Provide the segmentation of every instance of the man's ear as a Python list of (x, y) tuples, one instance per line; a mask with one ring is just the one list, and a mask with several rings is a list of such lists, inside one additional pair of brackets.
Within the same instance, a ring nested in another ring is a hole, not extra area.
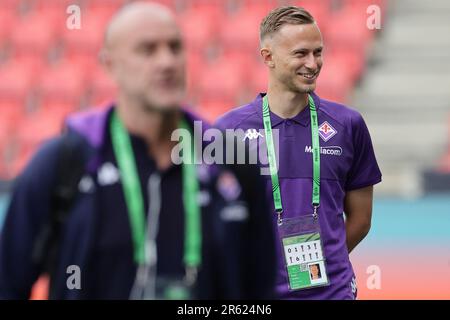
[(276, 65), (274, 65), (273, 56), (271, 50), (268, 46), (263, 46), (260, 51), (261, 57), (263, 58), (263, 62), (270, 68), (272, 68)]

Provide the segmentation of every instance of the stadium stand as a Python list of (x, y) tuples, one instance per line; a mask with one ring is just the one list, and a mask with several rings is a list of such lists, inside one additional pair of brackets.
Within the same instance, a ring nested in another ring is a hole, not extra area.
[[(383, 183), (376, 189), (379, 194), (394, 196), (411, 197), (421, 196), (426, 191), (425, 180), (433, 180), (440, 175), (449, 172), (445, 152), (448, 148), (448, 118), (450, 107), (450, 39), (448, 35), (450, 28), (450, 2), (445, 0), (436, 0), (432, 4), (417, 0), (390, 1), (388, 16), (382, 23), (384, 29), (371, 52), (371, 61), (362, 83), (355, 92), (352, 100), (355, 106), (360, 106), (368, 124), (383, 175)], [(441, 168), (434, 176), (423, 176), (423, 171)], [(450, 185), (447, 183), (447, 191), (450, 191)]]
[[(37, 146), (44, 140), (60, 130), (65, 116), (71, 112), (92, 106), (103, 105), (114, 97), (115, 87), (98, 63), (97, 55), (102, 43), (104, 28), (114, 11), (128, 1), (120, 0), (2, 0), (0, 6), (0, 179), (12, 179), (20, 172)], [(188, 79), (188, 102), (211, 121), (233, 106), (253, 99), (257, 92), (264, 91), (266, 86), (267, 72), (258, 55), (258, 41), (259, 24), (262, 18), (270, 9), (283, 4), (293, 4), (303, 6), (311, 11), (318, 21), (326, 41), (325, 64), (319, 82), (318, 93), (327, 98), (346, 102), (365, 69), (367, 49), (373, 40), (373, 33), (368, 31), (361, 19), (365, 19), (365, 8), (370, 3), (385, 7), (384, 1), (352, 0), (294, 1), (232, 0), (159, 0), (176, 10), (187, 41)], [(81, 7), (81, 29), (68, 29), (65, 24), (72, 11), (67, 6), (76, 4)]]
[(449, 117), (447, 128), (448, 128), (447, 139), (448, 145), (446, 149), (445, 153), (441, 158), (439, 162), (438, 171), (440, 173), (450, 174), (450, 119)]

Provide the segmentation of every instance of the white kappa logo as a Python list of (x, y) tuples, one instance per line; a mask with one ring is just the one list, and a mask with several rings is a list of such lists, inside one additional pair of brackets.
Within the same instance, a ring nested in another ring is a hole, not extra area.
[(263, 135), (255, 129), (248, 129), (246, 132), (245, 136), (243, 140), (244, 142), (247, 139), (251, 140), (256, 139), (259, 137), (263, 137)]
[(120, 179), (120, 174), (118, 170), (112, 163), (108, 162), (102, 165), (98, 172), (98, 182), (100, 186), (104, 186), (111, 185), (117, 183)]

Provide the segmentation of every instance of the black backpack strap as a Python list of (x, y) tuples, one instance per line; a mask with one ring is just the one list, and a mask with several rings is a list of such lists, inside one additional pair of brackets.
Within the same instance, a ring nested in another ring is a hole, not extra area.
[(38, 234), (33, 251), (33, 262), (40, 267), (43, 272), (50, 275), (50, 299), (56, 288), (55, 270), (57, 266), (57, 260), (60, 241), (60, 235), (62, 226), (67, 219), (69, 212), (78, 193), (78, 186), (83, 174), (85, 170), (85, 161), (82, 148), (81, 140), (74, 134), (66, 131), (61, 138), (61, 144), (58, 155), (56, 183), (51, 196), (51, 210), (47, 221), (45, 221)]

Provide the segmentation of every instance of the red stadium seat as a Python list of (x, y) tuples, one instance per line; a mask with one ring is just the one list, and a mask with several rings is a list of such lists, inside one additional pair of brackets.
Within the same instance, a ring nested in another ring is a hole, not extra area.
[[(261, 73), (259, 67), (264, 66), (263, 62), (258, 50), (254, 50), (244, 51), (237, 48), (225, 48), (221, 59), (231, 65), (236, 69), (239, 70), (239, 74), (236, 75), (242, 78), (241, 83), (246, 92), (248, 88), (249, 89), (253, 89), (253, 84), (255, 80), (255, 71), (260, 75)], [(256, 93), (250, 92), (252, 97)]]
[(239, 48), (246, 50), (256, 50), (259, 45), (259, 26), (262, 19), (267, 13), (265, 10), (253, 11), (241, 10), (228, 18), (225, 23), (222, 23), (220, 32), (221, 40), (225, 46)]
[(353, 83), (351, 77), (351, 71), (346, 64), (340, 63), (340, 61), (334, 60), (329, 60), (323, 65), (322, 70), (317, 82), (317, 93), (326, 99), (333, 100), (343, 103), (347, 101), (350, 92), (353, 86)]
[(34, 82), (33, 76), (27, 68), (27, 67), (18, 63), (12, 61), (0, 67), (0, 103), (11, 103), (16, 104), (25, 105), (28, 95), (30, 92)]
[(74, 66), (80, 70), (86, 73), (90, 72), (96, 68), (99, 64), (100, 63), (97, 55), (79, 52), (66, 52), (62, 57), (61, 59), (67, 61), (68, 61)]
[(108, 12), (100, 13), (97, 12), (93, 13), (87, 12), (81, 21), (81, 29), (69, 29), (65, 28), (62, 37), (66, 52), (86, 54), (94, 56), (97, 54), (102, 46), (103, 42), (104, 32), (106, 27)]
[(374, 31), (367, 28), (367, 21), (366, 6), (359, 5), (357, 6), (347, 6), (332, 14), (333, 27), (328, 29), (325, 35), (328, 46), (345, 46), (349, 50), (353, 50), (358, 54), (364, 56), (368, 46), (375, 33)]
[(38, 14), (28, 14), (20, 19), (12, 31), (10, 40), (13, 47), (14, 54), (19, 55), (30, 54), (31, 51), (35, 55), (45, 56), (56, 44), (56, 31), (54, 21), (47, 16), (42, 16)]
[(443, 156), (439, 162), (438, 169), (439, 172), (446, 173), (450, 173), (450, 150), (444, 157)]
[(325, 54), (324, 62), (326, 66), (327, 63), (338, 64), (345, 66), (350, 78), (352, 83), (356, 83), (356, 82), (362, 75), (365, 69), (366, 56), (358, 53), (357, 51), (349, 50), (344, 46), (331, 47)]
[(54, 136), (61, 132), (65, 116), (59, 113), (53, 113), (42, 110), (31, 114), (27, 114), (22, 120), (18, 133), (18, 137), (22, 147), (26, 150), (30, 148), (35, 149), (41, 142)]
[(62, 113), (49, 112), (45, 110), (41, 110), (30, 114), (26, 114), (21, 120), (16, 123), (17, 129), (17, 141), (16, 145), (19, 147), (11, 164), (9, 164), (11, 178), (17, 176), (23, 169), (42, 142), (52, 137), (61, 132), (64, 116)]
[(57, 102), (49, 102), (44, 104), (40, 106), (40, 111), (46, 114), (49, 114), (59, 119), (59, 118), (63, 119), (65, 118), (72, 113), (77, 111), (78, 110), (77, 106), (75, 106), (69, 103), (63, 103), (59, 102), (55, 101)]
[(85, 93), (86, 85), (85, 78), (86, 76), (84, 70), (80, 70), (77, 65), (72, 64), (70, 61), (62, 61), (46, 70), (46, 72), (41, 75), (38, 88), (41, 100), (41, 104), (52, 103), (70, 104), (74, 106), (78, 106)]
[(69, 5), (78, 3), (76, 2), (78, 1), (68, 0), (39, 0), (34, 2), (34, 6), (33, 9), (38, 10), (51, 10), (55, 9), (60, 10), (65, 10)]
[(205, 59), (202, 54), (202, 51), (198, 50), (189, 50), (186, 52), (187, 62), (187, 82), (188, 94), (191, 94), (196, 85), (198, 85), (199, 79), (202, 72), (203, 67), (205, 63)]
[(16, 125), (21, 118), (23, 114), (25, 109), (23, 105), (18, 103), (10, 102), (4, 102), (0, 104), (0, 126), (3, 133), (12, 134), (17, 127)]
[(174, 8), (177, 13), (177, 14), (181, 14), (185, 11), (190, 10), (194, 10), (198, 8), (203, 8), (208, 6), (212, 6), (216, 7), (220, 10), (222, 11), (223, 9), (223, 1), (221, 0), (159, 0), (155, 2), (161, 3), (170, 7)]
[(96, 2), (88, 6), (84, 9), (89, 15), (90, 16), (96, 17), (98, 21), (100, 21), (105, 27), (116, 12), (117, 12), (121, 5), (117, 3), (111, 2), (112, 3), (106, 2), (105, 4), (101, 5), (95, 5)]
[(33, 55), (31, 51), (29, 54), (21, 55), (10, 60), (10, 63), (19, 66), (24, 69), (28, 71), (27, 72), (33, 80), (36, 80), (46, 66), (47, 65), (47, 61), (41, 57), (39, 56)]
[(89, 10), (106, 10), (111, 12), (112, 13), (116, 11), (123, 5), (127, 3), (127, 0), (85, 0), (83, 3), (85, 7)]
[(367, 8), (367, 7), (371, 5), (375, 5), (379, 6), (382, 11), (383, 12), (386, 8), (386, 0), (342, 0), (343, 4), (348, 7), (352, 7), (359, 6)]
[(197, 108), (193, 111), (201, 115), (202, 117), (210, 123), (214, 123), (217, 119), (217, 118), (233, 108), (236, 104), (235, 100), (213, 99), (207, 99), (201, 100), (198, 104)]
[(247, 70), (240, 69), (239, 66), (232, 61), (221, 58), (205, 66), (200, 77), (198, 89), (200, 90), (201, 96), (207, 99), (215, 98), (219, 99), (223, 98), (228, 99), (237, 99), (245, 88), (244, 85), (244, 73)]
[(93, 74), (90, 80), (90, 90), (91, 90), (90, 94), (89, 105), (92, 106), (96, 106), (104, 104), (104, 103), (113, 101), (116, 97), (117, 87), (113, 80), (102, 68), (97, 68)]
[(218, 7), (206, 6), (187, 10), (180, 14), (178, 20), (183, 32), (184, 37), (188, 47), (192, 47), (195, 49), (202, 49), (215, 40), (219, 24), (223, 20), (221, 17), (221, 12)]
[(0, 179), (7, 179), (11, 178), (9, 172), (10, 160), (14, 155), (14, 145), (15, 135), (17, 127), (17, 123), (19, 123), (20, 116), (23, 111), (22, 106), (12, 105), (13, 104), (8, 105), (2, 104), (4, 105), (0, 105)]
[(15, 24), (16, 16), (12, 10), (0, 10), (0, 48), (9, 38), (10, 33)]
[(7, 170), (7, 178), (9, 179), (13, 179), (20, 175), (20, 174), (25, 168), (27, 164), (31, 159), (35, 150), (35, 148), (29, 148), (23, 150), (14, 157), (11, 162), (7, 163), (6, 162)]
[(14, 11), (18, 11), (19, 8), (22, 2), (22, 0), (2, 0), (1, 3), (1, 11), (6, 10)]
[[(446, 153), (440, 160), (438, 164), (438, 168), (439, 172), (446, 173), (450, 173), (450, 144)], [(448, 126), (448, 138), (450, 141), (450, 119), (449, 117)]]
[(259, 12), (263, 15), (264, 15), (274, 8), (277, 4), (272, 2), (273, 1), (250, 0), (237, 0), (239, 1), (234, 1), (234, 3), (232, 3), (228, 6), (231, 7), (237, 11), (247, 11)]
[(251, 74), (251, 78), (249, 82), (249, 91), (250, 91), (252, 95), (253, 96), (248, 98), (254, 98), (258, 93), (263, 92), (267, 92), (268, 82), (268, 69), (262, 62), (259, 64), (254, 64)]
[(80, 9), (80, 15), (81, 27), (85, 17), (83, 13), (88, 12), (84, 5), (80, 5), (80, 2), (75, 1), (71, 0), (40, 0), (35, 3), (33, 8), (33, 12), (38, 15), (48, 20), (54, 25), (56, 33), (58, 44), (60, 44), (61, 38), (64, 32), (68, 30), (67, 23), (73, 21), (73, 15), (74, 11), (72, 10), (71, 6), (78, 6)]
[(255, 63), (259, 63), (262, 59), (259, 54), (259, 50), (244, 51), (239, 48), (233, 47), (225, 47), (222, 52), (221, 59), (230, 63), (236, 65), (239, 70), (243, 70), (244, 75), (246, 78), (251, 76), (251, 70), (249, 70)]
[(300, 0), (293, 3), (296, 5), (305, 8), (314, 18), (320, 28), (323, 33), (330, 24), (331, 6), (331, 0), (323, 0), (319, 1), (313, 0)]

